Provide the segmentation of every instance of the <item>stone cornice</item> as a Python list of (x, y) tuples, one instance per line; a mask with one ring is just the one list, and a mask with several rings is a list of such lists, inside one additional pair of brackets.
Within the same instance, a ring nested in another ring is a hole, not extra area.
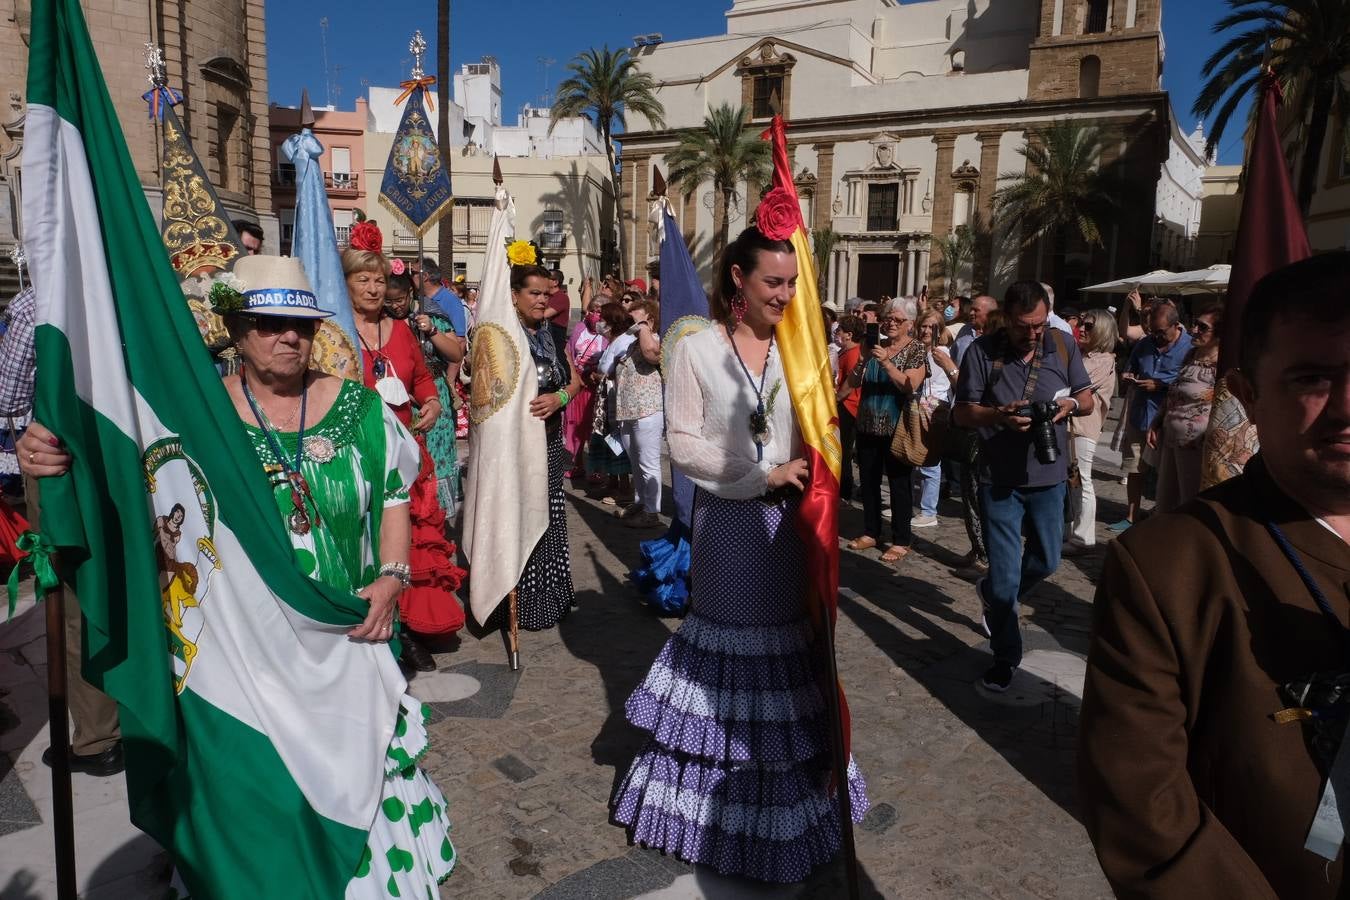
[[(803, 143), (824, 143), (870, 141), (878, 130), (917, 125), (931, 127), (929, 134), (979, 134), (1040, 127), (1065, 116), (1086, 111), (1118, 112), (1123, 123), (1144, 112), (1159, 112), (1166, 117), (1167, 94), (1162, 91), (1142, 94), (1111, 96), (1086, 100), (1080, 99), (1020, 101), (976, 106), (882, 112), (797, 119), (789, 123), (791, 137)], [(684, 129), (664, 129), (616, 135), (616, 141), (625, 146), (675, 144)], [(969, 126), (952, 126), (942, 120), (973, 119), (985, 120)], [(868, 128), (873, 134), (845, 134), (837, 129)], [(664, 152), (665, 148), (654, 147), (647, 152)]]

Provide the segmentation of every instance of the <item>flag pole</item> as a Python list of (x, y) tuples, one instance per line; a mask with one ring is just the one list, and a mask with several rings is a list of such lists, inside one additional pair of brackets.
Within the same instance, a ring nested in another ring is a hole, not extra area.
[(519, 671), (520, 667), (519, 640), (518, 592), (514, 587), (508, 594), (508, 625), (509, 659), (511, 671)]
[(65, 606), (64, 589), (59, 586), (46, 592), (44, 600), (46, 616), (50, 751), (51, 764), (54, 844), (57, 881), (58, 900), (77, 900), (74, 825), (69, 733), (67, 714), (67, 692)]
[(847, 774), (848, 761), (845, 750), (839, 692), (839, 680), (836, 655), (834, 649), (834, 626), (829, 610), (822, 610), (821, 618), (824, 624), (823, 652), (825, 659), (828, 683), (824, 691), (830, 723), (830, 731), (833, 777), (838, 799), (842, 845), (849, 900), (860, 900), (860, 883), (852, 814), (852, 805)]

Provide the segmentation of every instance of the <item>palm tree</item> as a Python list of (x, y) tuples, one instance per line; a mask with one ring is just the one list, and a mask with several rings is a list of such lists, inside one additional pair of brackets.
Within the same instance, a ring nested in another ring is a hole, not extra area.
[(829, 299), (827, 295), (828, 267), (831, 254), (841, 239), (841, 235), (828, 226), (811, 232), (813, 253), (816, 269), (818, 294), (822, 302)]
[(612, 52), (607, 46), (602, 50), (590, 49), (578, 55), (567, 65), (571, 75), (559, 84), (552, 110), (550, 133), (561, 119), (586, 116), (600, 132), (605, 146), (615, 203), (614, 226), (618, 241), (620, 274), (623, 275), (624, 252), (622, 199), (614, 140), (615, 126), (626, 130), (626, 114), (630, 111), (640, 113), (655, 127), (664, 126), (664, 108), (654, 95), (658, 85), (650, 74), (638, 70), (637, 61), (626, 47)]
[(1205, 118), (1218, 109), (1206, 147), (1212, 154), (1239, 103), (1261, 86), (1263, 67), (1268, 63), (1280, 81), (1292, 122), (1308, 122), (1297, 186), (1298, 203), (1305, 218), (1308, 214), (1329, 123), (1337, 107), (1346, 123), (1346, 137), (1350, 139), (1350, 90), (1343, 75), (1350, 69), (1350, 0), (1226, 0), (1231, 12), (1212, 26), (1215, 33), (1251, 27), (1233, 35), (1206, 62), (1201, 73), (1208, 79), (1194, 103), (1193, 112)]
[(724, 102), (706, 115), (701, 128), (686, 130), (680, 134), (678, 146), (664, 157), (669, 169), (668, 181), (686, 195), (694, 194), (703, 183), (712, 180), (717, 203), (715, 211), (716, 251), (720, 252), (728, 244), (730, 210), (738, 199), (741, 184), (767, 184), (770, 176), (771, 146), (755, 133), (747, 130), (749, 110)]
[(932, 239), (932, 247), (937, 253), (936, 275), (945, 281), (947, 297), (955, 296), (957, 283), (962, 274), (973, 270), (977, 248), (978, 239), (975, 227), (963, 226), (957, 228), (953, 233)]
[(1099, 163), (1104, 140), (1097, 128), (1062, 119), (1037, 132), (1018, 152), (1027, 162), (1026, 171), (1000, 174), (1003, 184), (993, 196), (996, 222), (1011, 233), (1021, 249), (1031, 249), (1047, 238), (1052, 244), (1051, 284), (1061, 277), (1070, 240), (1077, 237), (1089, 246), (1102, 246), (1102, 227), (1113, 212), (1123, 205), (1120, 183), (1103, 172)]

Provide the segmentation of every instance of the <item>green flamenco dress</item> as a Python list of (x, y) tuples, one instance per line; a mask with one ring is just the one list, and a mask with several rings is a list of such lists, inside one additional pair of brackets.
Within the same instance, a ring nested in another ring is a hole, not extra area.
[[(420, 452), (416, 442), (374, 391), (352, 381), (344, 381), (331, 410), (314, 426), (305, 430), (301, 467), (318, 512), (318, 522), (304, 535), (288, 530), (298, 564), (312, 578), (353, 594), (375, 580), (378, 569), (378, 538), (383, 510), (409, 502), (409, 490), (420, 468)], [(345, 900), (394, 897), (419, 898), (437, 895), (437, 885), (450, 876), (456, 862), (445, 797), (417, 763), (428, 749), (427, 708), (412, 695), (402, 695), (394, 736), (387, 750), (382, 794), (373, 818), (365, 850), (346, 889)], [(285, 520), (293, 510), (290, 487), (264, 431), (245, 425), (259, 460), (270, 472), (279, 515)], [(298, 441), (297, 433), (279, 433), (281, 448), (294, 461)]]

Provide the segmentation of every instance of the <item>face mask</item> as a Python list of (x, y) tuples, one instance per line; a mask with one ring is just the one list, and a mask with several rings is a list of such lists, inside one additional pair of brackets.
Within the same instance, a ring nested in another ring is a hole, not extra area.
[(943, 311), (944, 320), (949, 322), (955, 319), (956, 315), (956, 311), (955, 307), (951, 305), (947, 305)]

